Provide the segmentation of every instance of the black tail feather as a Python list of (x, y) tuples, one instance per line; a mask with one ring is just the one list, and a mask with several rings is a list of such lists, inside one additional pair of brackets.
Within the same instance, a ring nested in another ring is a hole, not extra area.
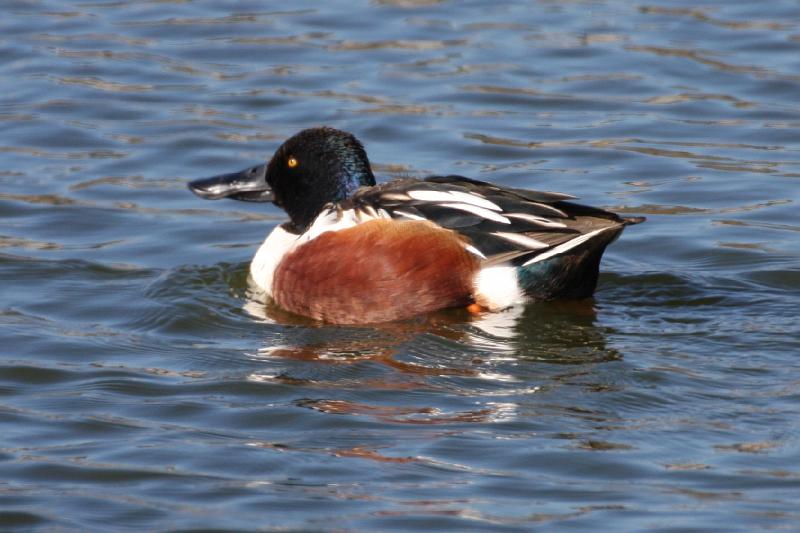
[(565, 252), (542, 261), (520, 267), (519, 278), (521, 284), (528, 295), (537, 300), (568, 299), (581, 299), (590, 297), (595, 291), (599, 275), (599, 267), (605, 248), (620, 235), (624, 227), (620, 225), (603, 232), (592, 239)]

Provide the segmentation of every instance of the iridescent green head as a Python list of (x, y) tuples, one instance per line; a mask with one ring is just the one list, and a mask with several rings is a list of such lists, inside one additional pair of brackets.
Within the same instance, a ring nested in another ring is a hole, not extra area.
[(266, 165), (261, 165), (238, 172), (194, 181), (189, 184), (190, 189), (198, 195), (211, 199), (226, 197), (247, 201), (271, 201), (286, 211), (295, 230), (300, 231), (307, 229), (327, 203), (343, 201), (354, 193), (359, 187), (376, 185), (365, 150), (359, 141), (350, 133), (327, 127), (305, 129), (290, 138), (279, 147)]

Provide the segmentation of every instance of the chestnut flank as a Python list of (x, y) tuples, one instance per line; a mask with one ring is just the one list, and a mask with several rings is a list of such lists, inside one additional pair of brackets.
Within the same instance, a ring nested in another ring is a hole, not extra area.
[(272, 294), (277, 303), (289, 311), (327, 322), (348, 324), (390, 321), (444, 308), (467, 305), (472, 302), (472, 279), (479, 267), (477, 258), (464, 249), (464, 240), (454, 232), (425, 221), (373, 220), (348, 229), (324, 233), (286, 256), (277, 267), (274, 277)]

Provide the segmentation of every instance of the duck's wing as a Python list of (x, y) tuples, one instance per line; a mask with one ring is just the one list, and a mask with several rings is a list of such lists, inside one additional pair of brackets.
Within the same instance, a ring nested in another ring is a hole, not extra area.
[(348, 202), (357, 212), (403, 220), (426, 220), (464, 235), (485, 262), (511, 262), (518, 264), (533, 262), (537, 256), (550, 256), (578, 245), (607, 230), (644, 221), (639, 218), (623, 218), (611, 212), (570, 202), (575, 198), (566, 194), (504, 187), (459, 176), (431, 176), (424, 180), (402, 179), (359, 190)]

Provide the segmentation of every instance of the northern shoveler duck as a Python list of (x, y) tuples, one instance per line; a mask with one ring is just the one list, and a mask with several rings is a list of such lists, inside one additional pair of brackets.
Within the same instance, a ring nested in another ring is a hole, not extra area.
[(455, 175), (433, 176), (422, 179), (400, 179), (377, 185), (363, 146), (352, 134), (328, 127), (303, 130), (281, 144), (269, 162), (234, 173), (193, 181), (188, 186), (195, 194), (208, 199), (231, 198), (239, 200), (274, 203), (286, 212), (290, 221), (276, 227), (261, 245), (250, 266), (252, 281), (288, 311), (332, 323), (364, 323), (389, 321), (449, 307), (466, 306), (472, 311), (496, 311), (532, 300), (577, 299), (591, 296), (596, 287), (601, 256), (627, 225), (643, 222), (644, 218), (623, 218), (611, 212), (570, 202), (575, 197), (565, 194), (504, 187)]

